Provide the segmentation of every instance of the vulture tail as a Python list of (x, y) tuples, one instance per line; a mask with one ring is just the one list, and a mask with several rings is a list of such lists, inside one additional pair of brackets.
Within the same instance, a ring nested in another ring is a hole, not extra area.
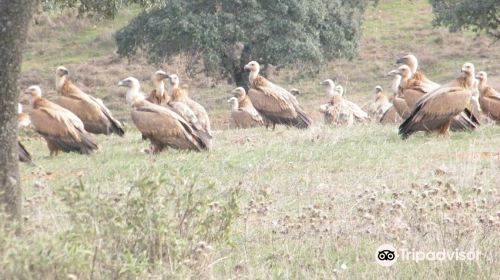
[(414, 121), (412, 120), (419, 111), (422, 105), (417, 103), (417, 104), (411, 112), (411, 113), (403, 122), (399, 127), (399, 133), (398, 133), (402, 139), (406, 139), (412, 134), (416, 131), (413, 130)]
[(450, 130), (455, 131), (472, 131), (479, 127), (480, 123), (478, 119), (476, 117), (470, 110), (466, 108), (463, 112), (454, 118), (450, 126)]
[(120, 122), (112, 118), (109, 118), (109, 119), (111, 123), (111, 131), (116, 134), (120, 136), (121, 137), (123, 137), (125, 133), (122, 126)]
[(22, 143), (18, 141), (18, 147), (19, 161), (24, 162), (31, 162), (32, 159), (30, 154), (24, 146), (24, 145), (20, 144)]
[(297, 107), (297, 111), (298, 115), (293, 124), (296, 127), (301, 129), (305, 129), (311, 126), (312, 122), (311, 118), (301, 109)]
[(79, 145), (79, 150), (78, 152), (82, 154), (89, 154), (98, 149), (98, 146), (93, 139), (91, 139), (89, 135), (85, 133), (80, 133), (80, 136), (81, 142)]

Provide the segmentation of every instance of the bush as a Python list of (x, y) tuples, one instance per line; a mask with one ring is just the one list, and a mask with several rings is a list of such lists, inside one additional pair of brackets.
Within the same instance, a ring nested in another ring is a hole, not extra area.
[(104, 193), (101, 189), (93, 190), (87, 189), (84, 184), (63, 188), (56, 193), (62, 198), (66, 207), (67, 227), (51, 236), (44, 236), (33, 233), (23, 233), (16, 237), (19, 226), (8, 226), (0, 223), (0, 274), (2, 279), (43, 279), (75, 277), (84, 279), (143, 278), (147, 276), (172, 277), (194, 277), (210, 274), (210, 265), (216, 257), (214, 247), (221, 248), (231, 246), (231, 228), (239, 212), (240, 189), (234, 188), (218, 194), (214, 185), (202, 186), (191, 180), (172, 180), (159, 176), (155, 178), (146, 177), (132, 184), (124, 195)]

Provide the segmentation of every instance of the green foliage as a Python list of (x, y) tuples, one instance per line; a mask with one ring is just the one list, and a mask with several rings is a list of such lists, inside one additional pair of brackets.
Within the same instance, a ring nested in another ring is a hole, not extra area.
[(45, 278), (66, 278), (66, 275), (73, 274), (79, 278), (96, 279), (127, 278), (142, 278), (149, 273), (165, 277), (175, 275), (196, 275), (206, 272), (207, 267), (214, 259), (214, 248), (220, 249), (230, 245), (232, 239), (231, 228), (239, 212), (239, 189), (232, 189), (218, 194), (214, 186), (200, 186), (188, 180), (168, 180), (160, 176), (141, 179), (133, 184), (126, 193), (111, 195), (102, 190), (94, 191), (87, 190), (83, 184), (59, 189), (58, 196), (67, 204), (66, 213), (69, 225), (51, 238), (16, 238), (14, 228), (8, 228), (4, 225), (0, 229), (0, 276), (4, 279), (21, 278), (25, 279), (36, 278), (43, 274)]
[(43, 8), (47, 10), (55, 10), (64, 8), (69, 7), (78, 9), (80, 15), (95, 15), (107, 17), (112, 18), (118, 13), (119, 9), (125, 6), (133, 4), (138, 4), (146, 8), (156, 7), (160, 7), (167, 1), (155, 0), (108, 0), (104, 1), (96, 0), (43, 0), (42, 3)]
[(144, 49), (153, 61), (164, 60), (179, 54), (188, 54), (201, 59), (206, 71), (211, 75), (219, 74), (230, 76), (242, 67), (240, 61), (245, 51), (249, 52), (248, 59), (257, 60), (262, 63), (281, 65), (301, 62), (316, 66), (325, 61), (339, 57), (353, 58), (356, 54), (361, 33), (362, 15), (368, 2), (364, 0), (350, 1), (313, 0), (309, 1), (295, 0), (279, 0), (275, 1), (257, 0), (189, 0), (172, 0), (164, 7), (144, 12), (116, 34), (118, 53), (123, 56), (131, 56), (140, 49)]
[(446, 26), (453, 32), (468, 29), (478, 32), (484, 31), (489, 35), (500, 39), (500, 1), (496, 0), (479, 0), (475, 1), (461, 0), (430, 0), (435, 16), (434, 23), (435, 25)]

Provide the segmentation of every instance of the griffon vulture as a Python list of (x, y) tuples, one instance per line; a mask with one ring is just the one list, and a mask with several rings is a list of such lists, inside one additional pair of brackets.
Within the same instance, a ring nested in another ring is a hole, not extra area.
[(324, 114), (324, 120), (325, 124), (330, 124), (340, 126), (351, 126), (354, 122), (354, 115), (351, 109), (347, 104), (341, 95), (335, 92), (335, 84), (330, 78), (321, 82), (320, 84), (325, 86), (327, 95), (329, 99), (330, 99), (328, 103), (324, 104), (319, 107), (319, 111)]
[[(461, 114), (470, 103), (471, 94), (470, 90), (474, 80), (474, 66), (470, 63), (466, 63), (461, 67), (462, 75), (450, 82), (427, 94), (417, 102), (410, 115), (399, 127), (399, 133), (403, 139), (407, 138), (416, 131), (437, 132), (441, 135), (447, 135), (451, 124), (455, 117)], [(465, 126), (475, 127), (475, 124), (469, 119), (462, 120), (469, 123), (462, 124)]]
[(152, 153), (161, 152), (164, 148), (169, 147), (176, 149), (200, 151), (208, 149), (208, 139), (205, 138), (204, 135), (195, 130), (185, 119), (173, 111), (168, 107), (164, 107), (147, 101), (140, 90), (140, 83), (136, 78), (130, 77), (119, 82), (118, 85), (127, 88), (126, 98), (127, 102), (131, 107), (131, 116), (134, 123), (140, 132), (150, 140), (153, 147)]
[(59, 151), (68, 152), (77, 152), (81, 154), (89, 154), (98, 149), (97, 145), (91, 137), (89, 133), (85, 130), (83, 122), (74, 114), (70, 111), (62, 107), (43, 98), (41, 90), (39, 86), (31, 86), (24, 93), (30, 95), (30, 101), (32, 108), (29, 116), (36, 131), (46, 140), (50, 155), (57, 155)]
[(388, 109), (389, 110), (392, 106), (392, 105), (389, 101), (388, 97), (384, 94), (382, 87), (379, 85), (377, 85), (374, 90), (375, 99), (373, 103), (369, 106), (369, 116), (377, 121), (380, 121), (382, 117)]
[(488, 85), (488, 80), (487, 73), (483, 71), (479, 71), (476, 78), (480, 81), (478, 86), (480, 94), (479, 99), (479, 103), (483, 112), (489, 117), (498, 123), (500, 120), (500, 93)]
[[(22, 127), (25, 127), (29, 126), (31, 122), (28, 115), (24, 112), (23, 114), (22, 105), (18, 103), (18, 129)], [(24, 162), (31, 162), (32, 159), (30, 154), (24, 146), (19, 140), (18, 143), (18, 151), (19, 161)]]
[[(203, 106), (191, 99), (186, 91), (180, 88), (180, 80), (176, 73), (168, 76), (171, 86), (171, 101), (168, 103), (173, 107), (178, 106), (171, 102), (178, 102), (186, 104), (193, 113), (197, 120), (193, 120), (196, 124), (196, 126), (200, 126), (201, 129), (211, 137), (211, 126), (209, 117), (207, 112)], [(183, 114), (191, 114), (187, 111), (186, 111), (179, 107), (177, 110), (186, 117), (187, 116)]]
[(398, 114), (401, 118), (406, 118), (409, 116), (410, 110), (405, 100), (400, 94), (400, 93), (399, 89), (402, 78), (400, 74), (398, 69), (396, 69), (389, 72), (388, 75), (394, 77), (392, 84), (392, 87), (394, 94), (392, 101), (393, 105)]
[(157, 70), (153, 75), (152, 78), (151, 78), (155, 87), (146, 99), (148, 101), (154, 104), (165, 106), (170, 100), (170, 98), (167, 93), (165, 89), (164, 79), (169, 78), (168, 74), (161, 70)]
[(103, 104), (102, 100), (93, 97), (85, 93), (72, 83), (68, 78), (69, 71), (65, 67), (61, 66), (56, 69), (56, 89), (60, 96), (58, 102), (61, 106), (71, 111), (80, 118), (88, 132), (96, 134), (104, 134), (108, 135), (112, 133), (118, 134), (120, 136), (124, 136), (124, 131), (121, 123), (113, 117), (108, 108)]
[(258, 112), (254, 107), (251, 101), (247, 95), (245, 89), (241, 87), (236, 87), (231, 93), (234, 95), (228, 101), (231, 105), (231, 116), (235, 123), (237, 128), (246, 128), (264, 125), (263, 119)]
[[(344, 98), (343, 98), (343, 102), (349, 107), (353, 114), (354, 118), (356, 122), (365, 123), (370, 121), (370, 119), (367, 113), (361, 109), (358, 105)], [(335, 93), (342, 97), (344, 93), (344, 89), (341, 85), (337, 85), (335, 88)]]
[(250, 87), (248, 95), (256, 110), (266, 119), (266, 123), (272, 124), (274, 129), (276, 124), (282, 124), (288, 126), (292, 126), (303, 129), (307, 128), (312, 124), (312, 120), (300, 106), (295, 96), (286, 90), (272, 83), (263, 77), (259, 75), (260, 65), (255, 61), (250, 61), (244, 68), (245, 70), (250, 71), (249, 77)]
[[(412, 109), (420, 98), (426, 94), (437, 89), (440, 85), (429, 80), (425, 76), (422, 72), (418, 71), (418, 59), (413, 55), (410, 54), (397, 60), (397, 64), (403, 64), (397, 69), (402, 78), (399, 89), (409, 108)], [(477, 110), (466, 108), (464, 112), (455, 117), (451, 124), (450, 128), (452, 131), (471, 130), (475, 129), (480, 124), (478, 115), (476, 114)], [(451, 83), (445, 86), (453, 86)], [(472, 88), (472, 84), (469, 87), (470, 90)]]

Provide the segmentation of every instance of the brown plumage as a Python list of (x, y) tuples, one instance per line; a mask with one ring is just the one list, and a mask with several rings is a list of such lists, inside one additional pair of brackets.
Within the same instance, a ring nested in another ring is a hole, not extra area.
[[(465, 63), (462, 68), (462, 75), (449, 83), (427, 94), (417, 102), (410, 115), (401, 125), (399, 129), (399, 133), (402, 138), (406, 138), (415, 132), (419, 131), (436, 132), (442, 135), (447, 135), (454, 117), (462, 113), (469, 104), (471, 96), (470, 88), (474, 78), (474, 66), (470, 63)], [(473, 126), (473, 124), (467, 123), (463, 125), (467, 125)]]
[(391, 105), (384, 113), (380, 119), (380, 123), (383, 124), (393, 124), (398, 123), (401, 121), (401, 117), (399, 116), (398, 112), (394, 106), (395, 105)]
[(374, 102), (368, 107), (368, 113), (371, 118), (377, 121), (380, 121), (382, 117), (385, 113), (390, 107), (391, 109), (392, 105), (389, 101), (388, 97), (384, 94), (382, 87), (378, 85), (379, 86), (376, 86), (374, 90), (375, 98)]
[(204, 107), (189, 97), (187, 92), (183, 89), (181, 89), (179, 85), (180, 81), (178, 76), (174, 74), (168, 76), (172, 87), (171, 90), (171, 100), (169, 104), (174, 107), (177, 106), (171, 102), (180, 102), (186, 104), (189, 108), (193, 112), (197, 119), (197, 124), (210, 136), (212, 135), (211, 130), (211, 126), (209, 117), (207, 112)]
[(288, 126), (292, 126), (303, 129), (307, 128), (312, 124), (312, 120), (300, 106), (295, 96), (286, 90), (272, 83), (263, 77), (259, 75), (260, 66), (257, 62), (253, 61), (245, 65), (244, 69), (250, 72), (249, 79), (251, 87), (247, 93), (255, 108), (274, 128), (276, 124), (282, 124)]
[[(440, 85), (427, 79), (423, 73), (418, 70), (418, 60), (414, 55), (410, 54), (397, 60), (397, 64), (404, 64), (398, 68), (399, 73), (402, 77), (399, 89), (400, 94), (406, 101), (408, 108), (413, 109), (418, 100), (428, 93), (435, 90), (440, 87)], [(462, 113), (454, 117), (451, 123), (450, 128), (452, 131), (473, 130), (479, 126), (479, 115), (475, 114), (473, 110), (466, 108)], [(465, 82), (464, 77), (460, 77), (442, 86), (455, 87), (453, 86), (463, 87), (468, 86), (469, 88), (472, 87), (471, 80), (467, 86)]]
[(68, 79), (68, 70), (62, 66), (57, 68), (56, 73), (56, 85), (57, 91), (60, 96), (58, 102), (61, 106), (71, 111), (81, 119), (87, 131), (96, 134), (104, 134), (108, 135), (114, 133), (120, 136), (124, 136), (124, 131), (121, 123), (113, 117), (108, 108), (103, 104), (102, 100), (93, 97), (83, 92)]
[(209, 139), (195, 129), (182, 117), (167, 107), (160, 106), (146, 101), (143, 95), (140, 91), (140, 85), (138, 80), (132, 77), (120, 81), (119, 86), (127, 87), (127, 96), (126, 94), (127, 103), (132, 107), (131, 115), (132, 119), (138, 130), (150, 140), (153, 147), (153, 153), (157, 153), (168, 147), (183, 150), (191, 150), (198, 151), (207, 150), (209, 146)]
[(246, 91), (241, 87), (233, 89), (232, 93), (234, 97), (230, 98), (227, 102), (231, 103), (231, 115), (236, 127), (241, 128), (247, 128), (259, 126), (264, 125), (263, 119), (258, 112), (254, 107), (251, 101), (247, 95), (246, 96)]
[(89, 154), (98, 149), (97, 145), (92, 139), (90, 135), (84, 128), (82, 121), (74, 114), (70, 111), (62, 107), (43, 98), (42, 97), (41, 89), (37, 86), (31, 86), (24, 92), (31, 96), (32, 109), (29, 115), (31, 122), (38, 133), (42, 135), (46, 141), (51, 155), (57, 155), (59, 151), (68, 152), (77, 152), (81, 154)]
[(169, 96), (165, 90), (165, 86), (163, 80), (169, 77), (167, 73), (161, 70), (157, 70), (153, 75), (152, 78), (151, 78), (155, 87), (150, 93), (148, 97), (145, 99), (151, 103), (163, 106), (167, 105), (170, 100)]
[(349, 126), (353, 124), (355, 119), (355, 115), (354, 112), (344, 98), (343, 99), (342, 93), (335, 91), (335, 84), (330, 78), (321, 82), (320, 84), (325, 86), (327, 95), (330, 99), (328, 103), (324, 104), (319, 107), (319, 111), (324, 115), (324, 120), (325, 124), (340, 126)]
[(478, 73), (476, 78), (480, 81), (478, 86), (480, 95), (479, 98), (479, 102), (481, 109), (485, 114), (496, 122), (500, 122), (500, 93), (495, 90), (495, 89), (488, 85), (488, 78), (486, 72), (482, 71)]

